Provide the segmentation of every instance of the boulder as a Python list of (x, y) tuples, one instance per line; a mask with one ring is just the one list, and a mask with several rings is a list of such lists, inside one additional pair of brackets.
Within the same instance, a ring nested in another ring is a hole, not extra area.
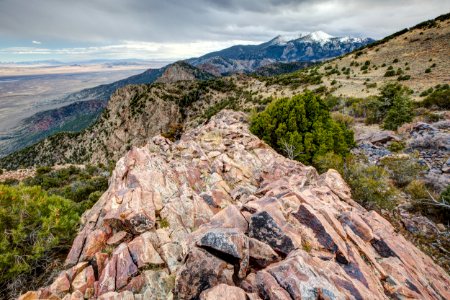
[(280, 259), (276, 252), (268, 245), (256, 239), (252, 238), (248, 238), (249, 242), (249, 251), (250, 263), (255, 265), (259, 267), (265, 267), (274, 262)]
[(390, 131), (379, 131), (372, 135), (370, 139), (370, 142), (374, 144), (384, 144), (390, 141), (400, 141), (401, 139), (392, 132)]
[(189, 299), (198, 297), (205, 290), (221, 283), (230, 285), (234, 285), (233, 281), (234, 267), (226, 262), (204, 250), (194, 247), (188, 255), (185, 263), (182, 268), (178, 271), (176, 280), (175, 293), (178, 298), (183, 299)]
[(152, 237), (150, 232), (146, 232), (137, 237), (128, 244), (128, 248), (132, 258), (139, 268), (143, 268), (147, 266), (157, 266), (164, 265), (164, 261), (163, 261), (158, 253), (154, 248), (151, 241)]
[(117, 259), (117, 255), (113, 255), (110, 259), (107, 260), (104, 269), (99, 278), (97, 293), (96, 295), (99, 296), (109, 292), (114, 292), (116, 289), (116, 273)]
[(40, 295), (40, 293), (35, 291), (29, 291), (24, 294), (23, 294), (17, 299), (20, 300), (38, 300)]
[(256, 239), (269, 245), (277, 252), (285, 256), (295, 249), (292, 240), (283, 231), (276, 223), (275, 221), (269, 213), (265, 211), (252, 214), (249, 226), (249, 236)]
[(49, 291), (53, 294), (57, 296), (62, 297), (67, 293), (70, 291), (71, 285), (70, 287), (70, 282), (66, 272), (62, 271), (50, 286), (50, 287)]
[(122, 243), (113, 253), (113, 257), (117, 257), (116, 260), (116, 268), (115, 289), (120, 290), (127, 285), (131, 278), (137, 274), (138, 274), (138, 269), (131, 257), (129, 250), (126, 244)]
[(200, 300), (246, 300), (247, 298), (245, 291), (240, 288), (235, 286), (231, 286), (224, 284), (219, 284), (214, 287), (204, 291), (200, 294)]
[(203, 235), (197, 243), (197, 246), (203, 247), (207, 250), (209, 249), (223, 253), (224, 257), (229, 256), (231, 260), (235, 259), (237, 260), (241, 260), (248, 256), (248, 240), (246, 236), (242, 233), (235, 229), (225, 228), (219, 229), (210, 229), (207, 233)]
[(213, 229), (204, 234), (197, 243), (197, 245), (213, 253), (218, 253), (218, 256), (232, 264), (238, 266), (239, 270), (238, 277), (243, 279), (246, 275), (246, 272), (249, 265), (249, 240), (244, 234), (235, 229)]
[(109, 238), (106, 243), (110, 246), (117, 246), (123, 242), (130, 237), (130, 234), (125, 231), (119, 231)]
[(72, 280), (71, 284), (72, 290), (73, 291), (78, 291), (81, 293), (82, 297), (91, 298), (94, 294), (94, 289), (95, 275), (92, 266), (89, 266), (85, 268)]
[(257, 272), (256, 281), (259, 293), (262, 295), (263, 299), (291, 300), (292, 300), (291, 296), (285, 289), (281, 287), (273, 276), (264, 270)]
[(175, 275), (170, 275), (167, 270), (162, 270), (149, 270), (145, 271), (143, 275), (145, 282), (144, 289), (142, 292), (143, 299), (173, 299), (173, 291), (175, 283)]

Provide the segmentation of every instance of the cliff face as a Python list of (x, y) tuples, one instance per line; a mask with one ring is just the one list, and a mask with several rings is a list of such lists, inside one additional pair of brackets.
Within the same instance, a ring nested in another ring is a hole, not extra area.
[(156, 81), (162, 83), (173, 83), (178, 81), (201, 80), (213, 79), (215, 76), (209, 73), (203, 71), (184, 62), (177, 62), (164, 69), (164, 71), (161, 75)]
[(374, 211), (368, 212), (352, 200), (349, 188), (337, 172), (331, 170), (319, 176), (315, 169), (282, 157), (248, 131), (244, 113), (222, 111), (207, 124), (187, 132), (174, 144), (158, 135), (142, 148), (134, 148), (119, 160), (110, 182), (110, 187), (90, 211), (83, 216), (83, 225), (66, 260), (67, 269), (61, 272), (50, 286), (23, 295), (20, 299), (80, 299), (84, 298), (121, 299), (385, 299), (391, 298), (450, 299), (450, 279), (446, 273), (402, 236), (396, 233), (391, 225)]
[[(175, 81), (171, 83), (156, 83), (148, 85), (130, 85), (117, 90), (112, 96), (102, 114), (93, 125), (78, 133), (65, 132), (53, 135), (29, 147), (0, 159), (0, 168), (13, 169), (34, 166), (64, 164), (68, 163), (79, 164), (92, 164), (116, 162), (122, 156), (133, 146), (143, 146), (147, 140), (157, 134), (168, 136), (178, 129), (196, 126), (207, 119), (213, 114), (226, 106), (248, 111), (252, 108), (263, 107), (274, 97), (290, 96), (301, 91), (298, 89), (283, 90), (276, 85), (264, 85), (264, 82), (248, 77), (234, 77), (214, 79), (202, 81), (182, 80), (188, 78), (187, 73), (180, 71), (183, 65), (178, 63), (167, 69), (167, 73), (160, 79), (164, 81)], [(195, 74), (196, 78), (203, 78), (203, 73)]]

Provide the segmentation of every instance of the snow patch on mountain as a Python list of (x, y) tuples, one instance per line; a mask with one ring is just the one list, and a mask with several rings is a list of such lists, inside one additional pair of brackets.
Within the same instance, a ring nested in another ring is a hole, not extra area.
[(322, 31), (315, 31), (305, 36), (304, 38), (308, 38), (312, 40), (320, 43), (323, 44), (331, 40), (331, 39), (335, 37)]
[(296, 34), (284, 35), (279, 35), (267, 43), (268, 46), (272, 46), (275, 45), (280, 46), (284, 46), (290, 43), (297, 42), (313, 42), (321, 44), (322, 46), (329, 42), (335, 41), (343, 43), (363, 43), (366, 39), (347, 36), (341, 37), (336, 37), (327, 33), (323, 31), (316, 31), (312, 32), (305, 32)]

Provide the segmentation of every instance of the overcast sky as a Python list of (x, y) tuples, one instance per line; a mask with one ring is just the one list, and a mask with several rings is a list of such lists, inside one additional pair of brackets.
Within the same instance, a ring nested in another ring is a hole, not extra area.
[(172, 60), (202, 55), (208, 52), (221, 49), (238, 43), (251, 44), (264, 42), (279, 34), (290, 35), (306, 32), (321, 30), (335, 36), (349, 36), (380, 38), (402, 29), (442, 14), (450, 12), (450, 0), (0, 0), (0, 61), (18, 61), (54, 59), (68, 61), (102, 58), (135, 58), (151, 60)]

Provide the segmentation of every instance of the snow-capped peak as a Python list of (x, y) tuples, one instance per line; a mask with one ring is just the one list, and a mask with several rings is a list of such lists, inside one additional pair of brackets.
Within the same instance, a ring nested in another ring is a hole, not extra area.
[(363, 42), (363, 39), (361, 38), (346, 36), (344, 37), (342, 37), (338, 40), (341, 42)]
[(285, 45), (288, 40), (285, 36), (279, 35), (277, 36), (269, 42), (271, 46), (272, 45)]
[(322, 31), (315, 31), (304, 36), (304, 38), (307, 38), (315, 42), (319, 42), (319, 43), (323, 44), (327, 42), (334, 37)]
[(307, 42), (312, 43), (310, 42), (320, 43), (322, 46), (330, 41), (334, 41), (344, 43), (361, 43), (367, 40), (366, 38), (362, 38), (346, 36), (342, 37), (336, 37), (322, 31), (316, 31), (314, 32), (306, 32), (294, 34), (283, 35), (279, 35), (273, 39), (266, 43), (266, 45), (273, 45), (284, 46), (291, 42)]

